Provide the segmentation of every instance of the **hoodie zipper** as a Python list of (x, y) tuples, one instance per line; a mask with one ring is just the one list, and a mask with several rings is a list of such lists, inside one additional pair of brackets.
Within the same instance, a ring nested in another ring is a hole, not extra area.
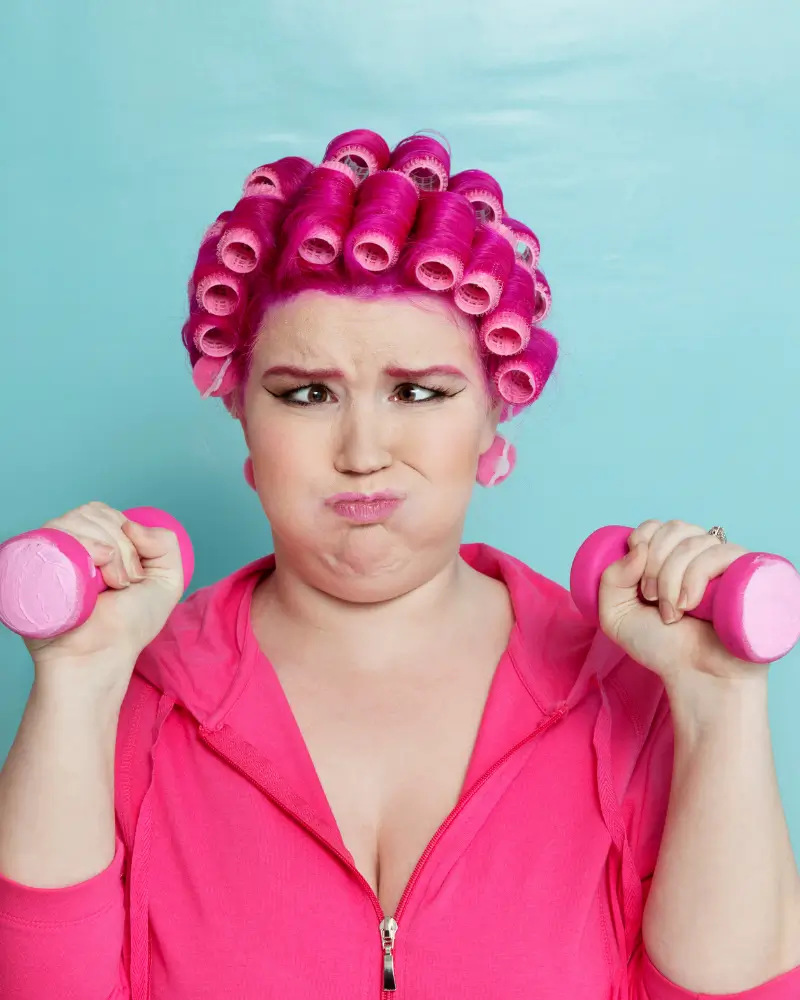
[[(368, 881), (343, 853), (323, 838), (300, 816), (282, 803), (276, 803), (283, 809), (342, 862), (366, 891), (379, 919), (379, 930), (383, 963), (381, 1000), (394, 1000), (393, 995), (398, 990), (394, 962), (395, 941), (399, 928), (399, 921), (406, 907), (410, 895), (428, 859), (441, 839), (473, 797), (512, 756), (537, 736), (543, 733), (567, 714), (568, 707), (563, 705), (535, 729), (504, 754), (476, 781), (448, 815), (434, 834), (419, 859), (404, 889), (393, 917), (384, 914), (379, 900)], [(242, 767), (223, 750), (215, 745), (212, 732), (200, 727), (200, 738), (235, 770), (252, 783), (252, 778)]]

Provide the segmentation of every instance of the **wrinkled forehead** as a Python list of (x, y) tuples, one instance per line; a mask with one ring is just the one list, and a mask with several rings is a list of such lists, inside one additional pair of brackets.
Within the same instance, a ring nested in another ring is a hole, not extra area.
[(349, 295), (333, 295), (318, 291), (305, 291), (293, 297), (271, 305), (263, 317), (253, 355), (254, 366), (265, 367), (279, 363), (350, 369), (381, 368), (389, 363), (420, 367), (449, 364), (476, 371), (480, 366), (474, 322), (446, 302), (431, 294), (406, 293), (366, 298)]

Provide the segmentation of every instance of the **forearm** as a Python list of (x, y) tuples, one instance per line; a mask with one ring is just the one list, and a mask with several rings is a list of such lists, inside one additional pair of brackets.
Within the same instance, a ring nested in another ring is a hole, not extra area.
[(666, 823), (643, 923), (644, 945), (654, 965), (669, 979), (688, 990), (707, 993), (733, 993), (752, 988), (800, 964), (800, 879), (779, 794), (768, 721), (766, 673), (751, 682), (722, 684), (715, 679), (700, 680), (705, 695), (670, 692), (675, 741), (674, 768)]
[(17, 882), (40, 888), (54, 888), (72, 885), (90, 878), (107, 868), (115, 854), (114, 798), (114, 755), (119, 705), (90, 696), (74, 685), (34, 684), (16, 739), (0, 775), (0, 873)]

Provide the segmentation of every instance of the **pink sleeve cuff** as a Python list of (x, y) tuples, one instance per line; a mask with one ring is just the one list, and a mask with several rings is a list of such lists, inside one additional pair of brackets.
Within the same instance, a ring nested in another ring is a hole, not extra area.
[(37, 925), (70, 923), (86, 919), (120, 901), (120, 882), (124, 860), (124, 846), (117, 836), (115, 856), (109, 866), (97, 875), (81, 883), (61, 888), (39, 888), (22, 885), (0, 874), (0, 923), (17, 923)]
[(800, 996), (800, 966), (749, 990), (731, 994), (714, 994), (698, 993), (686, 990), (669, 981), (653, 964), (646, 952), (642, 955), (641, 978), (643, 996), (649, 1000), (798, 1000)]

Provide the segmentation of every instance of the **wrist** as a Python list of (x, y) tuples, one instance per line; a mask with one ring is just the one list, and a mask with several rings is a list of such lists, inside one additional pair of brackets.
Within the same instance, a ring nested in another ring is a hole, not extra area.
[(45, 709), (53, 707), (70, 712), (88, 713), (93, 717), (103, 717), (116, 721), (128, 687), (135, 660), (111, 663), (107, 658), (97, 663), (84, 659), (72, 661), (67, 660), (43, 664), (35, 663), (34, 676), (30, 697), (31, 701)]
[(768, 694), (768, 671), (760, 669), (760, 665), (755, 665), (752, 675), (746, 677), (724, 678), (698, 671), (691, 671), (670, 684), (666, 688), (675, 729), (689, 735), (700, 736), (709, 731), (728, 726), (740, 726), (755, 717), (759, 718), (767, 712)]

